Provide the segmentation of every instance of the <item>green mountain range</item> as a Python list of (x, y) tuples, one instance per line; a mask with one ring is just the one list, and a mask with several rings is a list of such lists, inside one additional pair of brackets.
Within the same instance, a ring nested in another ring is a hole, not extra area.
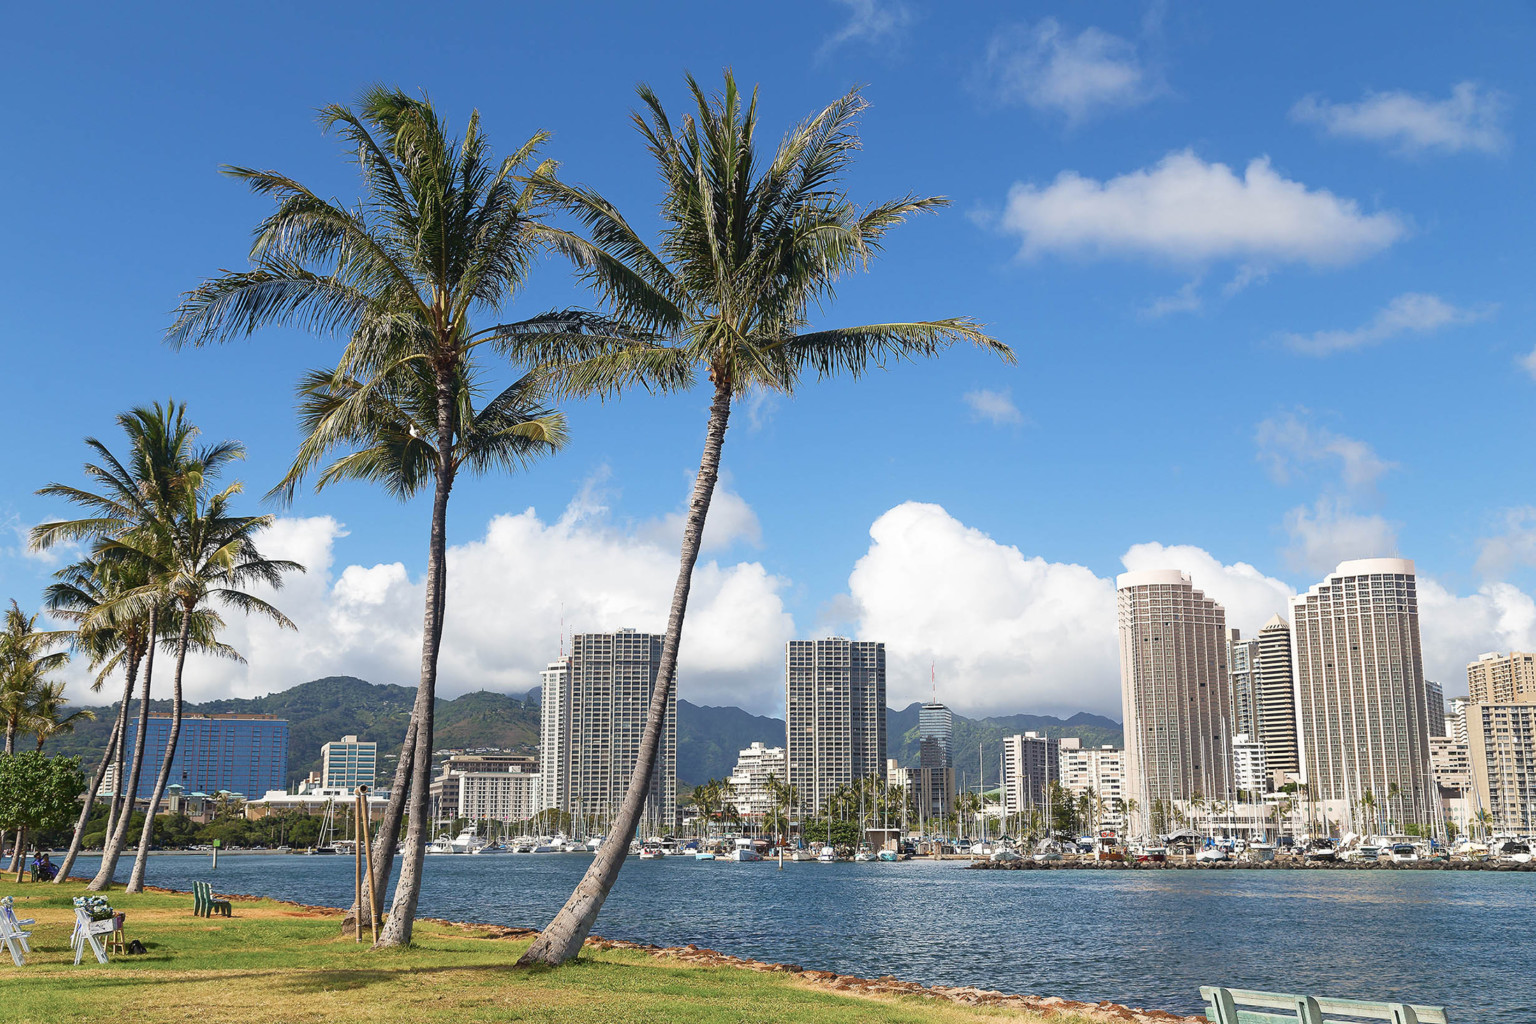
[[(381, 767), (386, 778), (391, 773), (404, 736), (415, 694), (414, 688), (369, 682), (344, 675), (314, 680), (259, 698), (229, 698), (185, 705), (187, 713), (271, 714), (289, 721), (288, 782), (295, 783), (321, 767), (321, 745), (349, 734), (379, 743)], [(739, 750), (756, 741), (781, 747), (786, 733), (784, 719), (753, 715), (739, 708), (702, 706), (678, 700), (678, 778), (684, 788), (731, 773)], [(434, 746), (438, 749), (497, 748), (536, 755), (539, 731), (539, 690), (518, 696), (481, 690), (436, 702)], [(1028, 715), (972, 719), (955, 715), (954, 748), (958, 766), (974, 782), (978, 750), (988, 783), (996, 783), (1002, 737), (1032, 730), (1054, 737), (1077, 735), (1085, 746), (1122, 743), (1121, 725), (1104, 717), (1081, 712), (1069, 719)], [(91, 766), (105, 749), (115, 709), (94, 707), (97, 719), (49, 742), (51, 752), (82, 755)], [(905, 766), (916, 765), (918, 748), (917, 725), (919, 703), (887, 712), (889, 753)], [(170, 701), (152, 701), (153, 710), (170, 712)]]

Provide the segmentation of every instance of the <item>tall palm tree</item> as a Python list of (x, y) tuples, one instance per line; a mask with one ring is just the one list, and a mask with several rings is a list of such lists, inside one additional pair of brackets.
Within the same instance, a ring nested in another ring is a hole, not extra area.
[(183, 491), (215, 476), (241, 453), (240, 447), (229, 442), (198, 445), (198, 429), (186, 419), (184, 406), (158, 403), (119, 414), (116, 421), (128, 440), (127, 454), (120, 459), (105, 443), (91, 436), (84, 439), (93, 459), (82, 466), (89, 487), (53, 483), (39, 490), (40, 495), (65, 499), (85, 512), (81, 518), (44, 523), (34, 528), (30, 538), (33, 549), (46, 550), (61, 543), (86, 542), (97, 546), (95, 560), (112, 579), (101, 600), (88, 597), (85, 617), (72, 617), (78, 628), (125, 627), (132, 621), (142, 644), (144, 671), (134, 754), (124, 783), (122, 756), (126, 725), (121, 732), (116, 789), (123, 802), (113, 828), (108, 831), (98, 872), (88, 888), (98, 891), (110, 887), (130, 824), (144, 756), (155, 649), (173, 610), (164, 599), (123, 602), (124, 595), (147, 593), (155, 567), (147, 560), (124, 557), (121, 551), (109, 559), (101, 556), (100, 547), (125, 536), (146, 537), (175, 518)]
[[(357, 110), (336, 104), (321, 111), (322, 128), (338, 130), (358, 162), (366, 198), (352, 209), (327, 200), (280, 172), (231, 167), (225, 171), (276, 202), (276, 208), (258, 227), (250, 256), (253, 269), (212, 278), (186, 296), (167, 338), (174, 345), (222, 342), (275, 325), (291, 325), (347, 339), (336, 372), (365, 391), (394, 382), (405, 367), (431, 381), (434, 397), (421, 418), (431, 445), (414, 447), (412, 458), (424, 458), (412, 490), (433, 483), (421, 668), (408, 745), (402, 751), (389, 807), (379, 829), (375, 860), (387, 878), (409, 790), (409, 825), (395, 898), (380, 945), (409, 944), (429, 822), (429, 790), (436, 674), (445, 612), (447, 508), (462, 452), (467, 388), (476, 378), (477, 348), (485, 344), (514, 355), (519, 339), (539, 335), (544, 356), (558, 357), (560, 341), (592, 326), (580, 316), (554, 314), (476, 329), (473, 318), (492, 314), (523, 285), (530, 268), (549, 243), (532, 191), (519, 179), (548, 135), (536, 133), (508, 157), (496, 162), (474, 113), (458, 141), (428, 101), (376, 85), (365, 92)], [(324, 440), (309, 445), (316, 459), (330, 449)], [(386, 476), (357, 470), (354, 476), (383, 480)], [(343, 429), (338, 444), (359, 443)]]
[(126, 892), (142, 892), (154, 827), (154, 815), (170, 777), (183, 717), (183, 675), (187, 653), (193, 649), (194, 624), (213, 610), (212, 605), (261, 616), (287, 629), (297, 628), (279, 609), (251, 592), (252, 587), (282, 588), (285, 574), (305, 569), (295, 562), (264, 557), (255, 544), (259, 534), (274, 523), (272, 515), (240, 516), (232, 514), (231, 502), (244, 489), (238, 481), (212, 493), (212, 477), (194, 471), (176, 493), (171, 516), (148, 523), (144, 528), (102, 542), (98, 549), (104, 558), (151, 567), (146, 585), (121, 595), (115, 603), (129, 614), (168, 602), (174, 610), (177, 628), (171, 716), (164, 755), (149, 801), (134, 867)]
[(565, 234), (562, 244), (619, 320), (656, 333), (658, 339), (618, 343), (567, 370), (565, 385), (576, 393), (608, 393), (635, 383), (671, 388), (689, 386), (702, 371), (713, 390), (703, 450), (685, 522), (679, 565), (657, 677), (633, 775), (609, 837), (564, 907), (522, 958), (522, 963), (562, 963), (577, 955), (624, 863), (626, 847), (641, 813), (674, 678), (692, 577), (715, 484), (733, 401), (753, 391), (791, 393), (805, 374), (857, 376), (889, 360), (932, 355), (958, 340), (977, 343), (1011, 360), (1011, 353), (967, 317), (813, 330), (809, 312), (832, 298), (838, 277), (863, 267), (879, 251), (886, 232), (912, 214), (937, 208), (945, 200), (910, 196), (861, 209), (843, 193), (839, 179), (858, 145), (856, 125), (865, 104), (855, 89), (787, 134), (770, 155), (756, 149), (757, 93), (745, 104), (729, 71), (719, 96), (709, 97), (691, 76), (687, 79), (696, 110), (675, 126), (649, 87), (638, 90), (645, 112), (633, 118), (662, 178), (660, 245), (652, 248), (610, 202), (588, 189), (564, 183), (545, 173), (535, 177), (542, 194), (583, 221), (591, 238)]

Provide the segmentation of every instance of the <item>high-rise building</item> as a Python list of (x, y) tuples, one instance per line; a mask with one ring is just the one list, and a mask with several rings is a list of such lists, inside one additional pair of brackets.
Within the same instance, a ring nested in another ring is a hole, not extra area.
[(1270, 790), (1265, 751), (1261, 743), (1246, 734), (1233, 735), (1231, 746), (1235, 786), (1248, 802), (1257, 802), (1259, 797)]
[(1265, 750), (1266, 770), (1273, 776), (1279, 772), (1294, 777), (1300, 774), (1295, 687), (1292, 659), (1292, 635), (1289, 623), (1277, 613), (1260, 630), (1257, 693), (1256, 731), (1253, 735)]
[(1230, 628), (1228, 632), (1227, 654), (1231, 694), (1232, 718), (1231, 730), (1234, 735), (1240, 733), (1256, 737), (1258, 729), (1259, 666), (1261, 641), (1257, 639), (1242, 640), (1238, 628)]
[(322, 786), (329, 788), (341, 788), (351, 793), (359, 786), (374, 788), (376, 779), (377, 744), (372, 741), (360, 741), (356, 735), (345, 735), (338, 741), (330, 741), (322, 746)]
[(1447, 719), (1443, 687), (1437, 681), (1425, 680), (1426, 702), (1426, 723), (1431, 737), (1443, 737), (1449, 735), (1447, 731)]
[[(572, 639), (572, 655), (551, 663), (542, 674), (540, 777), (543, 804), (580, 817), (598, 827), (606, 827), (621, 806), (638, 758), (640, 742), (657, 679), (664, 637), (621, 628), (618, 632), (577, 634)], [(667, 830), (676, 826), (676, 685), (672, 686), (643, 816), (646, 829)]]
[(936, 736), (928, 736), (921, 741), (919, 749), (919, 762), (913, 779), (915, 786), (915, 804), (922, 819), (944, 819), (953, 811), (956, 788), (956, 773), (951, 755)]
[(1325, 580), (1293, 599), (1299, 725), (1303, 766), (1310, 799), (1321, 802), (1325, 814), (1336, 821), (1348, 821), (1361, 830), (1385, 821), (1399, 827), (1432, 823), (1438, 799), (1430, 774), (1426, 690), (1422, 667), (1415, 572), (1411, 559), (1374, 558), (1342, 562)]
[(835, 637), (812, 641), (789, 641), (786, 646), (786, 749), (790, 784), (795, 785), (806, 808), (819, 813), (832, 793), (859, 778), (882, 775), (886, 757), (885, 644)]
[[(226, 792), (252, 798), (286, 787), (289, 722), (269, 715), (241, 714), (184, 714), (167, 785), (180, 785), (185, 794)], [(169, 714), (151, 711), (147, 725), (144, 766), (134, 799), (148, 799), (152, 794), (169, 739), (172, 720)], [(132, 762), (138, 727), (131, 723), (128, 733), (128, 763)]]
[(1003, 814), (1014, 815), (1033, 807), (1043, 807), (1046, 801), (1046, 789), (1050, 783), (1059, 781), (1059, 742), (1032, 731), (1003, 738), (1002, 793)]
[(1470, 702), (1467, 698), (1458, 697), (1450, 700), (1450, 709), (1447, 715), (1447, 724), (1446, 731), (1448, 736), (1460, 744), (1465, 745), (1469, 742), (1467, 723), (1467, 709)]
[(1470, 768), (1477, 806), (1491, 816), (1492, 831), (1528, 835), (1536, 830), (1536, 702), (1515, 703), (1472, 703), (1467, 706)]
[(1536, 654), (1514, 651), (1508, 654), (1486, 653), (1467, 666), (1469, 698), (1472, 703), (1505, 704), (1536, 700)]
[[(766, 747), (765, 743), (754, 741), (745, 749), (740, 750), (735, 767), (729, 778), (735, 793), (733, 801), (738, 813), (747, 821), (760, 822), (776, 805), (770, 782), (785, 783), (787, 778), (785, 750), (781, 747)], [(791, 815), (797, 809), (790, 808)]]
[(1158, 820), (1156, 807), (1169, 800), (1224, 799), (1230, 797), (1230, 691), (1226, 661), (1226, 629), (1224, 608), (1194, 588), (1189, 576), (1175, 569), (1128, 572), (1116, 578), (1128, 798), (1137, 800), (1146, 815), (1132, 826)]
[(919, 706), (919, 741), (932, 737), (938, 741), (947, 759), (953, 760), (953, 713), (951, 709), (935, 700)]
[(1065, 737), (1058, 741), (1060, 783), (1074, 798), (1092, 793), (1099, 810), (1097, 822), (1100, 829), (1122, 829), (1125, 824), (1126, 795), (1125, 784), (1126, 780), (1124, 751), (1109, 745), (1093, 748), (1083, 748), (1078, 738)]
[(541, 673), (541, 694), (540, 763), (545, 767), (540, 773), (539, 809), (565, 809), (569, 807), (569, 772), (552, 767), (569, 765), (570, 756), (570, 656), (564, 655), (549, 663)]

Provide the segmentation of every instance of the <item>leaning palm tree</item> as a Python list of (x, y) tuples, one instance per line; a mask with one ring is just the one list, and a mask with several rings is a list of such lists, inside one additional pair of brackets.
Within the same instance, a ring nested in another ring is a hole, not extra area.
[[(439, 392), (436, 372), (423, 360), (408, 360), (369, 380), (359, 380), (341, 369), (311, 371), (299, 386), (299, 412), (304, 439), (291, 469), (272, 494), (289, 500), (303, 479), (334, 454), (341, 453), (318, 473), (316, 490), (344, 481), (365, 481), (381, 485), (391, 496), (405, 502), (436, 481), (439, 467), (446, 466), (449, 477), (523, 468), (537, 458), (557, 451), (566, 440), (564, 416), (543, 406), (548, 384), (543, 376), (529, 373), (477, 407), (481, 391), (476, 381), (456, 378), (450, 382), (455, 428), (447, 453), (439, 454), (435, 427)], [(381, 897), (387, 884), (392, 857), (377, 856), (369, 883)], [(408, 776), (404, 777), (391, 795), (396, 837)], [(441, 631), (442, 590), (446, 566), (440, 550), (433, 549), (439, 564), (438, 627)], [(384, 848), (393, 851), (394, 839)]]
[(210, 494), (211, 478), (200, 472), (191, 473), (177, 490), (168, 515), (120, 537), (104, 540), (98, 550), (104, 559), (150, 567), (147, 583), (118, 597), (112, 608), (131, 615), (169, 603), (175, 612), (177, 631), (172, 687), (172, 709), (164, 756), (149, 801), (136, 859), (126, 892), (142, 892), (154, 827), (154, 815), (170, 777), (183, 717), (183, 675), (187, 655), (194, 647), (194, 630), (199, 620), (218, 619), (213, 605), (263, 617), (285, 628), (296, 628), (276, 607), (252, 592), (252, 588), (281, 589), (286, 573), (305, 570), (298, 563), (264, 557), (255, 544), (260, 533), (273, 525), (273, 515), (235, 516), (229, 506), (243, 488), (238, 481)]
[[(80, 518), (43, 523), (33, 529), (30, 539), (33, 549), (46, 550), (63, 543), (90, 543), (98, 546), (131, 535), (145, 535), (175, 517), (181, 493), (197, 481), (212, 478), (241, 453), (239, 447), (228, 442), (198, 445), (198, 429), (186, 419), (183, 405), (157, 403), (120, 414), (116, 420), (129, 442), (126, 454), (121, 458), (94, 436), (84, 440), (93, 458), (82, 467), (88, 486), (53, 483), (39, 490), (40, 495), (63, 498), (85, 512)], [(122, 728), (114, 800), (122, 803), (114, 826), (108, 830), (99, 869), (89, 888), (97, 891), (110, 887), (130, 824), (144, 756), (155, 649), (173, 610), (163, 599), (152, 603), (137, 599), (129, 608), (121, 599), (127, 592), (142, 593), (150, 585), (153, 568), (149, 561), (124, 558), (120, 552), (111, 559), (93, 558), (112, 579), (105, 594), (81, 598), (89, 603), (84, 617), (68, 616), (78, 628), (124, 628), (131, 621), (141, 643), (144, 669), (134, 755), (125, 777), (122, 755), (127, 726)]]
[(535, 177), (542, 194), (583, 221), (591, 238), (566, 235), (562, 243), (618, 319), (665, 338), (621, 343), (568, 369), (565, 386), (577, 393), (611, 393), (634, 383), (673, 388), (688, 386), (700, 372), (708, 376), (712, 395), (704, 446), (684, 526), (680, 561), (658, 673), (634, 771), (616, 821), (592, 865), (556, 918), (522, 958), (522, 963), (561, 963), (576, 956), (619, 872), (646, 796), (671, 691), (695, 563), (715, 486), (732, 403), (752, 391), (791, 393), (804, 376), (858, 375), (889, 360), (932, 355), (956, 341), (971, 341), (1011, 359), (1009, 349), (986, 336), (969, 317), (815, 330), (809, 312), (831, 298), (838, 278), (863, 266), (879, 251), (884, 234), (911, 214), (938, 208), (944, 200), (909, 196), (861, 209), (849, 199), (838, 181), (858, 145), (855, 124), (866, 104), (854, 90), (788, 133), (770, 155), (756, 149), (756, 93), (745, 106), (729, 71), (721, 94), (710, 98), (690, 75), (688, 82), (696, 110), (676, 126), (648, 86), (638, 91), (646, 113), (633, 115), (662, 179), (660, 244), (653, 249), (613, 205), (592, 191), (540, 174)]
[[(475, 113), (458, 141), (428, 101), (376, 85), (364, 93), (358, 110), (335, 104), (321, 111), (322, 127), (339, 130), (358, 162), (366, 198), (352, 209), (329, 201), (282, 173), (235, 167), (225, 169), (257, 193), (275, 198), (277, 208), (258, 226), (250, 255), (252, 269), (211, 279), (186, 295), (167, 338), (174, 345), (222, 342), (280, 324), (346, 338), (337, 373), (369, 390), (407, 365), (430, 380), (434, 398), (419, 418), (421, 431), (432, 443), (415, 451), (427, 461), (417, 468), (419, 485), (432, 484), (421, 672), (410, 727), (375, 850), (381, 877), (388, 877), (408, 791), (411, 812), (401, 871), (381, 945), (404, 945), (410, 941), (429, 820), (429, 790), (436, 674), (445, 614), (447, 510), (465, 430), (465, 388), (478, 377), (475, 366), (481, 344), (506, 352), (529, 335), (541, 338), (543, 355), (558, 359), (560, 339), (586, 332), (591, 322), (580, 316), (547, 315), (514, 325), (495, 322), (500, 306), (519, 289), (548, 242), (533, 192), (519, 179), (548, 135), (538, 132), (504, 160), (494, 160)], [(475, 326), (482, 315), (492, 326)]]

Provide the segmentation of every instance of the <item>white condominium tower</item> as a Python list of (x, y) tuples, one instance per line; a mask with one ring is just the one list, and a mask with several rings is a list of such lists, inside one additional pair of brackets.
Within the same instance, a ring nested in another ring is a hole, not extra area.
[(1224, 608), (1193, 587), (1190, 577), (1177, 570), (1152, 570), (1123, 573), (1116, 579), (1128, 798), (1139, 801), (1138, 824), (1160, 824), (1166, 800), (1227, 799), (1232, 795), (1230, 753), (1231, 727), (1230, 691), (1226, 661), (1226, 628)]
[[(621, 805), (638, 757), (640, 741), (657, 678), (664, 637), (623, 629), (613, 633), (575, 634), (570, 657), (551, 663), (542, 675), (540, 776), (544, 804), (580, 817), (593, 829), (604, 827)], [(643, 818), (648, 831), (674, 828), (676, 803), (676, 685), (672, 686)]]
[(786, 728), (789, 783), (797, 788), (802, 805), (817, 813), (834, 792), (858, 778), (883, 775), (886, 758), (885, 644), (834, 637), (815, 641), (789, 641), (786, 646)]
[(1327, 816), (1373, 832), (1379, 822), (1396, 828), (1433, 823), (1438, 798), (1430, 774), (1426, 689), (1422, 666), (1414, 562), (1396, 557), (1345, 561), (1322, 582), (1293, 599), (1299, 726), (1303, 770), (1310, 800), (1320, 801)]
[(1292, 638), (1290, 625), (1277, 613), (1261, 628), (1259, 636), (1259, 656), (1256, 683), (1256, 726), (1254, 737), (1263, 749), (1267, 773), (1282, 772), (1295, 777), (1300, 771), (1296, 710), (1295, 681), (1292, 662)]

